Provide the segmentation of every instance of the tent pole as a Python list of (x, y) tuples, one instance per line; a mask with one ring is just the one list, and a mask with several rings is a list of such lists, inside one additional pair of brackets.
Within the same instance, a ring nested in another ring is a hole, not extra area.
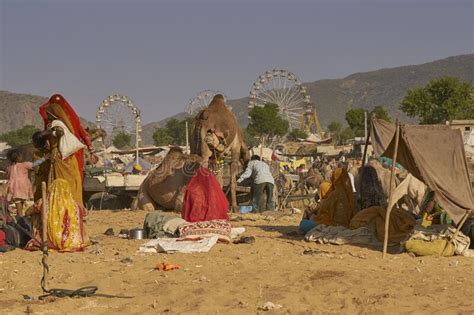
[[(362, 166), (366, 164), (367, 162), (367, 154), (369, 141), (370, 135), (370, 130), (371, 128), (368, 129), (368, 132), (366, 127), (366, 135), (364, 151), (362, 161)], [(372, 122), (373, 121), (370, 121), (370, 125)]]
[(469, 216), (470, 215), (470, 211), (466, 211), (466, 212), (457, 226), (456, 230), (452, 238), (453, 240), (458, 235), (460, 230)]
[[(393, 184), (395, 174), (395, 170), (398, 151), (399, 142), (400, 128), (398, 118), (396, 122), (395, 145), (394, 152), (392, 159), (392, 163), (390, 179), (389, 192), (389, 196), (388, 205), (392, 205), (393, 193), (394, 189)], [(387, 251), (388, 243), (389, 228), (390, 216), (393, 206), (389, 208), (387, 208), (385, 222), (384, 240), (383, 247), (383, 254), (382, 258), (385, 259)]]
[(186, 154), (190, 154), (189, 139), (189, 135), (188, 122), (186, 119), (185, 123), (186, 133), (185, 132), (186, 138)]
[(47, 197), (47, 187), (46, 182), (43, 181), (41, 186), (42, 190), (42, 205), (41, 209), (42, 231), (42, 240), (41, 249), (43, 253), (42, 257), (43, 269), (43, 277), (41, 281), (41, 286), (44, 294), (46, 293), (48, 269), (45, 267), (47, 262), (48, 250), (48, 213), (49, 201)]

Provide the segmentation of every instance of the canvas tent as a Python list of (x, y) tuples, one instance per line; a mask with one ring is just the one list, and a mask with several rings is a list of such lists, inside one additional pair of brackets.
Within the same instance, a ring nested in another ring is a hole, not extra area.
[[(459, 130), (454, 130), (445, 125), (400, 125), (398, 144), (397, 162), (403, 166), (418, 179), (422, 181), (435, 192), (435, 199), (440, 205), (452, 218), (458, 224), (466, 212), (474, 210), (474, 199), (465, 156), (463, 139)], [(372, 120), (371, 136), (374, 153), (392, 158), (395, 150), (396, 136), (396, 125), (377, 119)]]
[(378, 156), (382, 156), (388, 146), (392, 140), (395, 134), (396, 128), (395, 124), (386, 121), (381, 119), (373, 119), (371, 126), (370, 135), (372, 146), (374, 153)]

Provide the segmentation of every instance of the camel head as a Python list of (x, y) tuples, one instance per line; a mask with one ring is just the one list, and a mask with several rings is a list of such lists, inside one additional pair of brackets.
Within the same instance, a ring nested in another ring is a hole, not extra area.
[(223, 95), (221, 94), (216, 94), (213, 98), (208, 107), (209, 108), (217, 108), (221, 107), (227, 110), (229, 109), (225, 103), (225, 99)]

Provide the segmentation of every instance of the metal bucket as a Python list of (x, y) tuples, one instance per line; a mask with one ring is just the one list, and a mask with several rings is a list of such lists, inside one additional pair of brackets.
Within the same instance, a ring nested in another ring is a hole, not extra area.
[(144, 230), (145, 229), (140, 228), (136, 228), (134, 229), (130, 229), (129, 232), (128, 238), (131, 239), (144, 239), (146, 238), (146, 234)]

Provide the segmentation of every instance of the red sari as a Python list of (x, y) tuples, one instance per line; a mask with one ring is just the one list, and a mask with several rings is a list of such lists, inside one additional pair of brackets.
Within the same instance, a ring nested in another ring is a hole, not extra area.
[(189, 222), (193, 222), (217, 220), (229, 220), (227, 212), (229, 207), (229, 203), (217, 180), (211, 172), (206, 168), (200, 167), (189, 183), (186, 190), (182, 212), (182, 218)]

